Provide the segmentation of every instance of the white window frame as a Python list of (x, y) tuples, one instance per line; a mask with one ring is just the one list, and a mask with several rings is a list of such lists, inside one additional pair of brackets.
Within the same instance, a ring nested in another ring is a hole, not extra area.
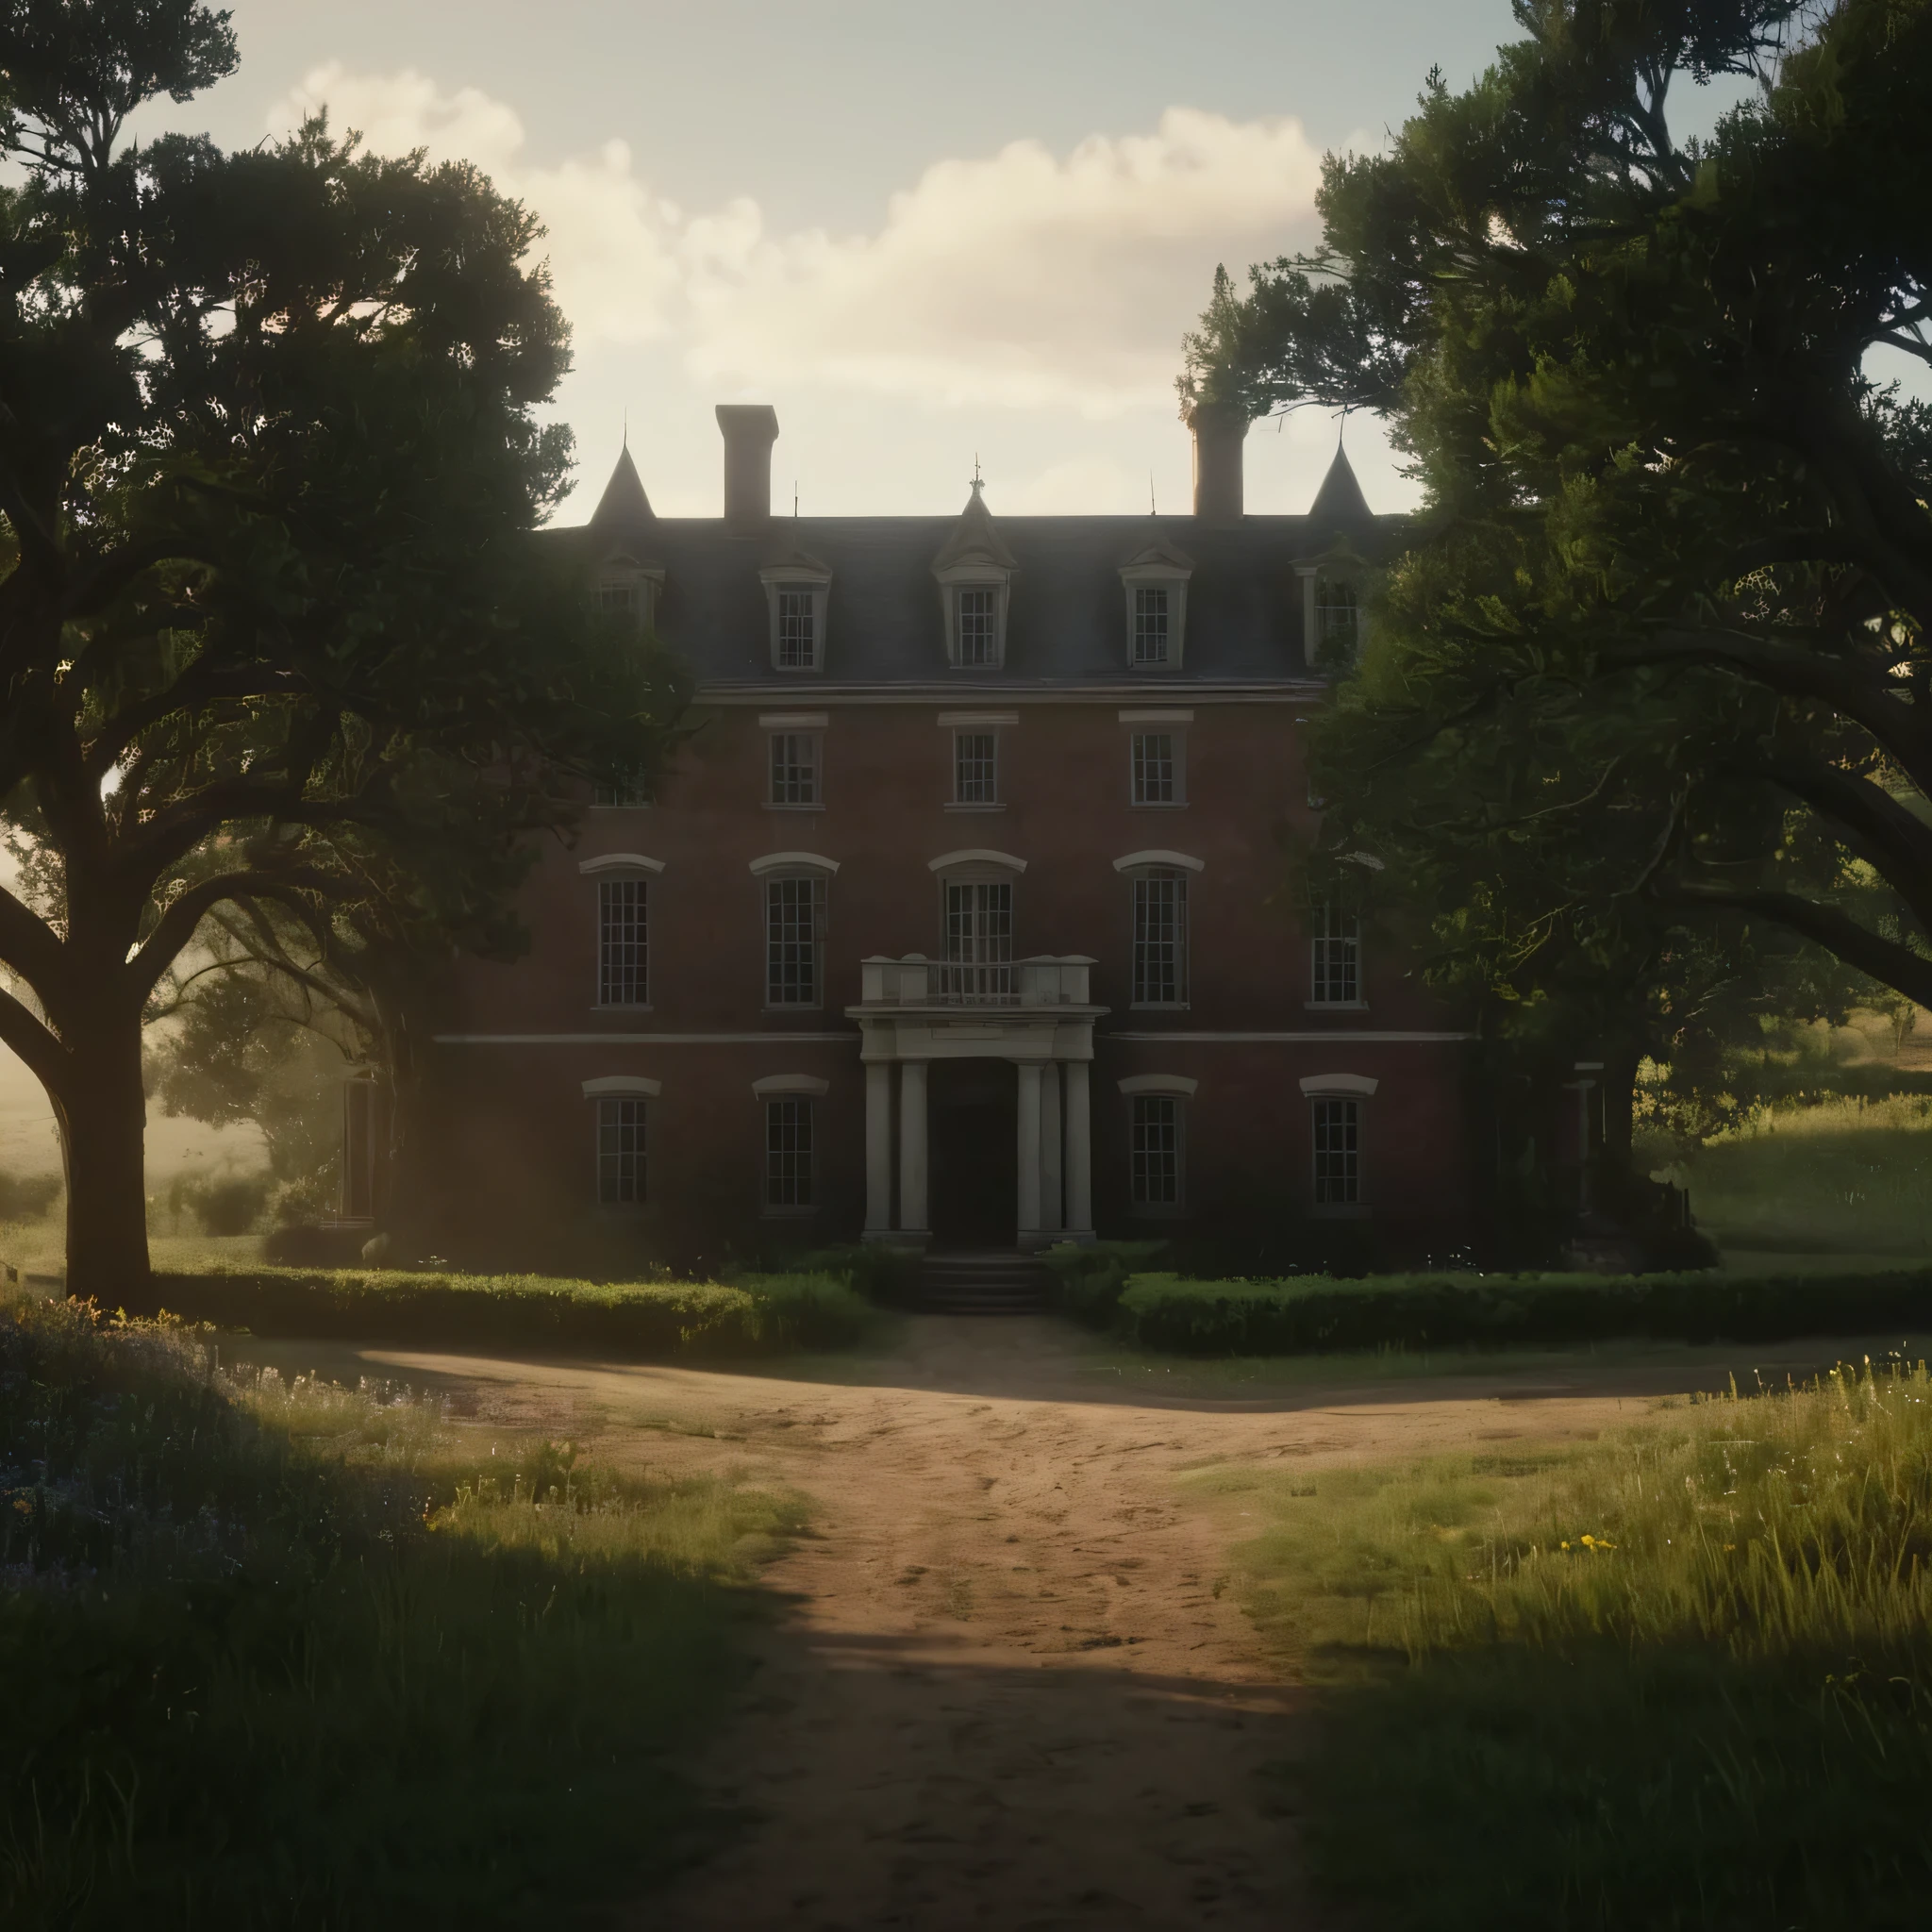
[[(764, 969), (763, 1010), (791, 1012), (821, 1010), (824, 1008), (825, 933), (828, 921), (829, 874), (825, 867), (796, 865), (769, 869), (758, 875), (763, 920)], [(812, 993), (809, 999), (774, 999), (774, 985), (781, 976), (780, 948), (797, 941), (774, 938), (774, 910), (785, 886), (808, 883), (813, 932), (808, 941)]]
[[(1313, 925), (1308, 938), (1309, 996), (1304, 1003), (1305, 1010), (1367, 1010), (1359, 917), (1330, 901), (1312, 909)], [(1353, 996), (1336, 996), (1330, 988), (1352, 980)]]
[[(1130, 870), (1129, 1003), (1133, 1010), (1185, 1011), (1191, 1006), (1191, 921), (1188, 868), (1142, 864)], [(1168, 898), (1174, 911), (1173, 939), (1156, 942), (1145, 936), (1147, 908), (1153, 904), (1155, 886), (1169, 887)], [(1173, 980), (1178, 996), (1169, 1000), (1141, 997), (1147, 986), (1155, 982), (1151, 951), (1157, 944), (1173, 946)]]
[[(982, 563), (967, 562), (937, 573), (941, 591), (948, 665), (954, 670), (971, 673), (1003, 669), (1006, 665), (1008, 623), (1010, 596), (1010, 572)], [(993, 648), (991, 658), (969, 663), (962, 660), (961, 594), (965, 592), (990, 593)]]
[[(1188, 590), (1191, 571), (1183, 565), (1155, 560), (1124, 565), (1119, 574), (1124, 592), (1124, 660), (1129, 671), (1157, 674), (1179, 670), (1185, 661)], [(1168, 656), (1157, 661), (1138, 658), (1138, 591), (1158, 588), (1167, 591)]]
[[(769, 567), (759, 572), (767, 597), (770, 661), (774, 671), (805, 675), (821, 675), (825, 668), (829, 592), (832, 572), (797, 563)], [(787, 664), (781, 658), (781, 603), (784, 592), (808, 595), (812, 631), (812, 651), (809, 662)]]
[[(591, 1107), (592, 1131), (592, 1192), (595, 1205), (604, 1211), (637, 1210), (648, 1206), (651, 1116), (661, 1088), (657, 1080), (625, 1074), (589, 1079), (582, 1083), (582, 1094)], [(634, 1158), (636, 1167), (631, 1193), (622, 1192), (623, 1168), (616, 1170), (619, 1191), (607, 1198), (605, 1188), (607, 1159), (624, 1160), (627, 1156)], [(607, 1133), (621, 1133), (629, 1128), (638, 1132), (641, 1143), (630, 1149), (607, 1147)]]
[[(1129, 804), (1133, 808), (1164, 811), (1183, 809), (1187, 807), (1187, 738), (1185, 726), (1174, 724), (1136, 724), (1129, 735)], [(1167, 738), (1170, 745), (1168, 784), (1172, 795), (1164, 799), (1146, 796), (1145, 745), (1150, 739)]]
[[(961, 726), (953, 731), (953, 796), (950, 802), (956, 808), (983, 810), (1000, 808), (1004, 803), (1001, 794), (1001, 743), (998, 728), (991, 726)], [(985, 743), (988, 748), (984, 758), (983, 793), (975, 796), (965, 796), (966, 742)]]
[[(595, 882), (594, 967), (592, 1009), (638, 1012), (651, 1010), (651, 927), (654, 909), (649, 883), (666, 870), (662, 861), (639, 853), (604, 854), (579, 862), (579, 874)], [(606, 888), (625, 885), (636, 886), (642, 914), (643, 948), (642, 998), (635, 1001), (612, 1001), (605, 997), (609, 981), (607, 976), (608, 911), (614, 896)]]
[[(1376, 1077), (1343, 1073), (1304, 1076), (1298, 1083), (1309, 1108), (1309, 1195), (1311, 1214), (1327, 1219), (1366, 1219), (1370, 1212), (1370, 1102), (1380, 1085)], [(1352, 1192), (1342, 1198), (1321, 1198), (1324, 1186), (1332, 1186), (1337, 1176), (1324, 1173), (1324, 1155), (1332, 1159), (1339, 1150), (1323, 1148), (1324, 1136), (1341, 1124), (1324, 1109), (1348, 1108), (1347, 1120), (1353, 1130), (1354, 1147), (1344, 1151), (1352, 1163)]]
[[(779, 811), (816, 811), (824, 809), (824, 745), (823, 730), (804, 726), (791, 725), (767, 731), (765, 761), (766, 788), (765, 809)], [(794, 761), (786, 769), (809, 771), (811, 795), (808, 798), (779, 798), (778, 793), (779, 755), (781, 743), (805, 748), (808, 762)]]
[(666, 576), (662, 568), (641, 563), (631, 558), (620, 556), (607, 559), (600, 568), (591, 591), (592, 608), (603, 614), (628, 614), (641, 636), (655, 632), (659, 597)]
[[(1341, 675), (1359, 662), (1367, 641), (1368, 629), (1359, 565), (1330, 563), (1320, 559), (1296, 565), (1302, 590), (1305, 664), (1309, 672)], [(1322, 591), (1328, 585), (1346, 589), (1352, 597), (1355, 614), (1354, 640), (1345, 657), (1333, 659), (1326, 658), (1323, 612), (1332, 607), (1324, 601)]]

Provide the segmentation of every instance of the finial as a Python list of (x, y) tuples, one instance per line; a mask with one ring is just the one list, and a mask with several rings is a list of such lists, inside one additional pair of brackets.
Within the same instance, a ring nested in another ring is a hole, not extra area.
[(979, 456), (975, 451), (974, 475), (971, 480), (971, 488), (974, 497), (978, 500), (983, 491), (983, 479)]
[(793, 508), (794, 521), (799, 517), (799, 486), (796, 477), (794, 483), (794, 499)]
[(622, 450), (627, 452), (627, 404), (623, 411), (623, 428)]
[(1150, 499), (1150, 517), (1158, 517), (1154, 475), (1150, 469), (1149, 480)]

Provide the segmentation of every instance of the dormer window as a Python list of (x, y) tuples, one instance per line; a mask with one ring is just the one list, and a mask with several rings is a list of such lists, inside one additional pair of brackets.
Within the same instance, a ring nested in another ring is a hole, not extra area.
[(768, 604), (771, 662), (774, 670), (792, 673), (819, 673), (824, 669), (825, 630), (831, 572), (818, 560), (795, 549), (759, 571)]
[(1358, 605), (1354, 586), (1336, 577), (1317, 577), (1315, 592), (1315, 664), (1320, 668), (1344, 669), (1355, 662), (1359, 641)]
[(657, 597), (665, 578), (663, 570), (622, 556), (607, 560), (591, 591), (593, 608), (601, 615), (623, 620), (641, 634), (655, 628)]
[(1120, 574), (1125, 595), (1125, 658), (1130, 669), (1155, 671), (1179, 668), (1183, 658), (1188, 584), (1192, 571), (1191, 559), (1158, 538), (1143, 546), (1121, 567)]
[(957, 638), (958, 641), (957, 662), (963, 667), (997, 665), (999, 658), (997, 591), (993, 587), (962, 587), (956, 591), (958, 602)]
[(984, 670), (1004, 668), (1011, 581), (1017, 563), (995, 526), (981, 496), (982, 484), (975, 476), (969, 500), (955, 529), (934, 561), (933, 573), (941, 591), (948, 663), (958, 670)]

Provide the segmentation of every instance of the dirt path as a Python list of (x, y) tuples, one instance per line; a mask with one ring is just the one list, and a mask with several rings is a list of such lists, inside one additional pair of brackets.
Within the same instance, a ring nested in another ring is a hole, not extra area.
[(1595, 1372), (1594, 1384), (1507, 1377), (1173, 1396), (1103, 1386), (1072, 1331), (1048, 1321), (918, 1318), (900, 1350), (838, 1383), (656, 1368), (512, 1363), (370, 1349), (359, 1364), (468, 1383), (491, 1417), (592, 1441), (599, 1457), (668, 1471), (710, 1469), (793, 1486), (811, 1498), (815, 1529), (767, 1573), (797, 1609), (769, 1639), (746, 1705), (705, 1770), (714, 1797), (755, 1821), (729, 1851), (638, 1915), (639, 1927), (823, 1932), (1186, 1928), (1304, 1928), (1326, 1924), (1298, 1888), (1284, 1785), (1265, 1773), (1307, 1748), (1295, 1694), (1259, 1655), (1225, 1581), (1227, 1546), (1242, 1524), (1189, 1499), (1176, 1476), (1209, 1460), (1356, 1461), (1505, 1440), (1588, 1436), (1642, 1412), (1646, 1395), (1709, 1378), (1686, 1367)]

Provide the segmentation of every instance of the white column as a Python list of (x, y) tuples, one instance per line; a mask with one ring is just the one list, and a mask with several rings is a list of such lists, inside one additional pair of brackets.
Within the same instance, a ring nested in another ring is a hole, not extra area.
[(1064, 1227), (1063, 1212), (1060, 1065), (1050, 1061), (1042, 1069), (1041, 1122), (1041, 1226), (1043, 1231), (1056, 1232)]
[(891, 1063), (881, 1060), (865, 1064), (865, 1126), (866, 1200), (865, 1232), (869, 1237), (888, 1234), (891, 1228), (892, 1148), (891, 1112)]
[(1077, 1239), (1092, 1237), (1091, 1119), (1088, 1062), (1070, 1059), (1065, 1065), (1065, 1218), (1067, 1231)]
[(1018, 1232), (1022, 1245), (1041, 1228), (1041, 1068), (1039, 1062), (1021, 1062), (1018, 1066), (1018, 1116), (1017, 1124)]
[(900, 1095), (900, 1207), (899, 1226), (902, 1232), (927, 1235), (927, 1063), (910, 1059), (901, 1064)]

